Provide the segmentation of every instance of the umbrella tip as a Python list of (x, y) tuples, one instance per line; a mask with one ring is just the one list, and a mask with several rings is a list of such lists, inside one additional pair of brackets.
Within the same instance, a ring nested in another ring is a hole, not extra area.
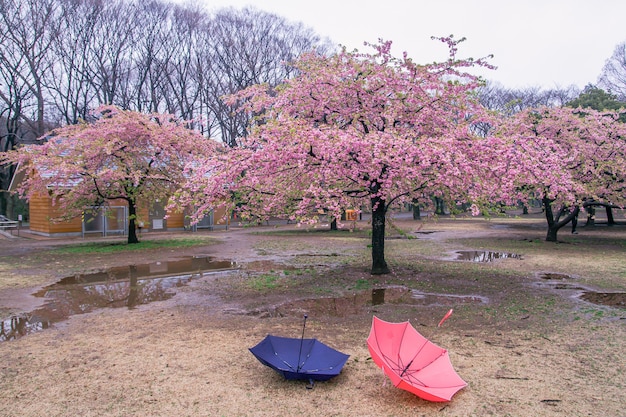
[(438, 324), (437, 327), (441, 327), (444, 322), (452, 315), (453, 311), (453, 309), (450, 309), (444, 316)]

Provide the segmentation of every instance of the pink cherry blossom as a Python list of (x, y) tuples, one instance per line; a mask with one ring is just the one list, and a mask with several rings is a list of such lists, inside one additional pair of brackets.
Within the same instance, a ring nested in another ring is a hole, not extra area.
[[(329, 57), (310, 53), (302, 56), (295, 64), (299, 75), (274, 89), (259, 84), (230, 97), (231, 104), (243, 103), (241, 110), (254, 115), (254, 125), (242, 146), (195, 164), (194, 174), (178, 196), (179, 204), (196, 207), (196, 220), (206, 211), (219, 205), (228, 205), (246, 218), (266, 219), (270, 216), (282, 216), (302, 223), (317, 222), (321, 210), (338, 220), (345, 209), (372, 210), (372, 274), (389, 272), (384, 256), (385, 217), (391, 207), (418, 201), (428, 205), (433, 194), (451, 201), (472, 201), (479, 205), (494, 195), (493, 174), (487, 174), (494, 142), (501, 139), (473, 134), (473, 124), (487, 116), (472, 92), (482, 82), (465, 70), (474, 66), (489, 66), (484, 60), (464, 60), (456, 57), (457, 40), (446, 38), (441, 40), (450, 48), (450, 58), (446, 62), (418, 65), (405, 56), (397, 59), (390, 52), (391, 42), (368, 45), (375, 51), (370, 54), (344, 51)], [(479, 149), (486, 160), (475, 160)]]
[(24, 180), (19, 186), (18, 192), (27, 199), (43, 193), (48, 193), (63, 215), (63, 220), (81, 215), (88, 207), (103, 205), (112, 200), (123, 199), (129, 204), (129, 243), (136, 243), (135, 223), (137, 204), (148, 205), (157, 200), (166, 201), (178, 188), (183, 179), (184, 166), (195, 156), (206, 155), (216, 152), (216, 143), (185, 127), (185, 123), (169, 115), (157, 114), (146, 114), (121, 110), (109, 105), (97, 109), (95, 122), (68, 126), (55, 130), (45, 137), (43, 145), (32, 145), (1, 155), (2, 162), (18, 164), (18, 169), (26, 174)]

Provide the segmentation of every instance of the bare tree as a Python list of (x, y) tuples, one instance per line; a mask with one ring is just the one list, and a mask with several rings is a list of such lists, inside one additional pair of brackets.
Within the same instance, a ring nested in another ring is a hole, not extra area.
[(199, 9), (190, 7), (176, 7), (172, 14), (172, 28), (169, 41), (172, 51), (171, 58), (166, 66), (165, 77), (170, 94), (167, 98), (168, 112), (179, 115), (186, 120), (193, 120), (198, 114), (201, 95), (195, 67), (199, 47), (200, 31), (205, 28), (205, 22), (207, 15)]
[(141, 29), (136, 20), (137, 12), (137, 4), (122, 0), (111, 0), (107, 1), (89, 0), (95, 8), (99, 8), (98, 18), (94, 28), (94, 35), (89, 48), (90, 57), (89, 80), (96, 93), (98, 104), (114, 104), (126, 109), (130, 108), (131, 103), (127, 101), (128, 95), (121, 92), (122, 88), (130, 83), (126, 80), (131, 76), (133, 66), (132, 53), (135, 32)]
[(267, 83), (271, 88), (292, 75), (294, 69), (288, 64), (300, 54), (315, 48), (324, 53), (331, 50), (330, 43), (322, 40), (310, 29), (273, 14), (250, 8), (239, 10), (228, 8), (211, 15), (195, 5), (178, 6), (161, 0), (136, 1), (129, 0), (0, 0), (0, 21), (2, 25), (0, 53), (1, 104), (0, 113), (13, 133), (17, 124), (27, 124), (37, 136), (44, 135), (46, 120), (61, 124), (72, 124), (86, 118), (90, 110), (102, 104), (114, 104), (126, 109), (172, 113), (187, 119), (202, 118), (205, 123), (200, 128), (205, 135), (220, 136), (225, 143), (235, 147), (237, 138), (246, 135), (247, 115), (234, 115), (232, 108), (224, 103), (223, 97), (254, 84)]
[(214, 15), (210, 25), (210, 37), (207, 42), (205, 52), (209, 79), (204, 83), (203, 99), (212, 112), (218, 123), (223, 142), (231, 146), (237, 146), (237, 138), (245, 135), (248, 121), (245, 115), (234, 116), (233, 109), (222, 100), (222, 96), (234, 93), (242, 89), (255, 84), (267, 83), (270, 87), (278, 84), (291, 75), (294, 71), (290, 64), (298, 55), (316, 48), (322, 53), (330, 50), (328, 42), (324, 42), (310, 29), (306, 28), (301, 24), (293, 24), (276, 15), (251, 8), (238, 9), (226, 8)]
[(580, 91), (576, 86), (570, 86), (566, 88), (558, 88), (543, 90), (538, 87), (530, 87), (522, 89), (513, 89), (507, 88), (498, 83), (489, 82), (479, 90), (479, 98), (482, 105), (492, 110), (498, 111), (504, 114), (511, 115), (519, 112), (527, 108), (531, 108), (543, 106), (554, 107), (561, 107), (579, 95)]
[(621, 101), (626, 101), (626, 41), (616, 46), (612, 56), (606, 61), (598, 80), (598, 86), (617, 97)]
[[(58, 34), (57, 7), (55, 0), (0, 0), (0, 120), (4, 122), (0, 130), (0, 151), (12, 150), (19, 142), (31, 141), (44, 134), (46, 129), (45, 108), (45, 88), (42, 76), (49, 70), (52, 61), (48, 52), (52, 43)], [(0, 172), (0, 212), (11, 215), (13, 199), (8, 196), (6, 192), (14, 172), (15, 166), (2, 166)]]
[(122, 91), (125, 96), (122, 101), (129, 103), (130, 108), (142, 112), (165, 112), (165, 98), (167, 87), (166, 75), (169, 63), (174, 53), (174, 49), (169, 41), (172, 28), (171, 21), (171, 15), (174, 5), (156, 0), (142, 2), (135, 17), (142, 23), (143, 28), (136, 34), (132, 52), (133, 62), (133, 75), (127, 79), (128, 83)]
[[(57, 4), (56, 0), (0, 0), (0, 24), (2, 28), (0, 39), (0, 65), (5, 73), (11, 74), (8, 78), (13, 84), (13, 97), (4, 96), (2, 98), (8, 106), (14, 106), (15, 117), (22, 123), (26, 123), (37, 136), (43, 135), (45, 131), (45, 92), (43, 80), (43, 75), (48, 71), (52, 64), (49, 52), (53, 42), (58, 34)], [(11, 103), (11, 99), (19, 100), (19, 103)]]
[(54, 41), (51, 53), (54, 57), (54, 64), (46, 75), (46, 83), (51, 100), (58, 115), (47, 114), (47, 118), (57, 118), (61, 124), (74, 124), (82, 119), (86, 119), (90, 110), (98, 105), (97, 92), (93, 87), (90, 78), (93, 72), (94, 63), (90, 51), (100, 17), (101, 8), (96, 2), (87, 0), (59, 0), (60, 8), (60, 19), (59, 34)]

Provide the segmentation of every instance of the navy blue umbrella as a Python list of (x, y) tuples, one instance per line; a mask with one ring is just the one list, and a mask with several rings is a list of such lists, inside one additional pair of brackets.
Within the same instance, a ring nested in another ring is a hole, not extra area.
[(275, 370), (288, 380), (325, 381), (338, 375), (346, 362), (349, 356), (326, 345), (316, 339), (290, 338), (268, 335), (259, 343), (248, 350), (263, 364)]

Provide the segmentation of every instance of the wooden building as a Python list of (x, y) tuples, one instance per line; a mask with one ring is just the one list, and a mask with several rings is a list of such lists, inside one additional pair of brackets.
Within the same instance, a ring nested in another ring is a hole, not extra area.
[[(59, 207), (46, 192), (29, 199), (29, 226), (31, 233), (47, 236), (126, 235), (128, 231), (128, 206), (126, 200), (117, 200), (108, 202), (107, 206), (94, 209), (86, 209), (82, 216), (78, 216), (67, 220), (57, 220), (63, 217)], [(164, 204), (159, 202), (152, 202), (148, 204), (139, 204), (136, 226), (141, 228), (140, 232), (208, 229), (211, 230), (215, 227), (229, 227), (229, 221), (224, 219), (224, 211), (209, 214), (197, 225), (191, 225), (185, 213), (167, 213)], [(16, 175), (11, 182), (10, 191), (14, 191), (17, 185), (21, 180), (20, 175)]]

